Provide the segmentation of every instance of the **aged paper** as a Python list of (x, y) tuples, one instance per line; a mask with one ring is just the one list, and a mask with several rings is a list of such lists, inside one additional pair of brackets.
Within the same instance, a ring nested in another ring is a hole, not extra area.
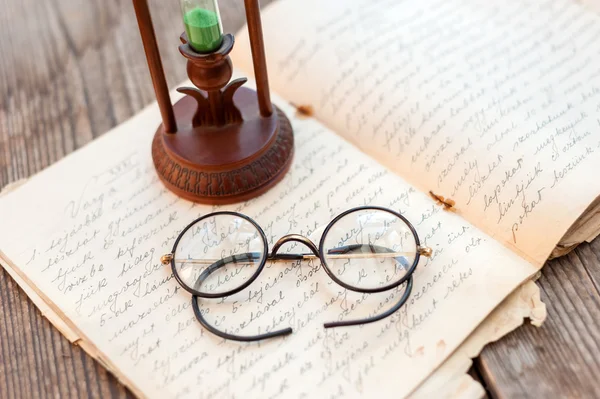
[[(273, 87), (292, 103), (313, 105), (318, 119), (424, 192), (430, 191), (455, 200), (458, 213), (539, 266), (543, 263), (565, 232), (600, 194), (600, 182), (595, 174), (600, 167), (600, 17), (570, 0), (527, 2), (464, 0), (428, 0), (416, 2), (389, 0), (290, 0), (275, 3), (263, 14)], [(239, 34), (235, 63), (250, 71), (246, 33)]]
[[(467, 373), (472, 364), (471, 359), (479, 355), (485, 345), (499, 339), (523, 324), (524, 319), (529, 319), (535, 326), (540, 326), (545, 319), (546, 315), (545, 305), (541, 302), (539, 287), (532, 281), (527, 281), (501, 303), (440, 367), (435, 370), (410, 396), (411, 399), (428, 398), (477, 399), (485, 396), (485, 389)], [(45, 317), (72, 343), (79, 343), (93, 358), (99, 358), (99, 352), (91, 342), (83, 341), (43, 299), (36, 293), (35, 288), (31, 286), (16, 273), (9, 262), (0, 258), (0, 263), (40, 310)], [(141, 396), (141, 392), (126, 379), (121, 377), (123, 373), (118, 369), (111, 369), (109, 365), (103, 364), (135, 393)], [(8, 193), (26, 181), (22, 180), (6, 187), (1, 191), (0, 195)]]
[[(0, 250), (22, 280), (26, 281), (78, 336), (86, 349), (93, 347), (100, 361), (112, 370), (120, 370), (119, 377), (142, 396), (213, 397), (243, 393), (247, 397), (301, 396), (314, 394), (351, 396), (377, 394), (386, 397), (404, 397), (437, 368), (512, 290), (538, 270), (452, 212), (445, 212), (430, 199), (313, 120), (294, 120), (297, 152), (291, 172), (282, 183), (260, 198), (230, 208), (250, 215), (263, 227), (271, 244), (279, 237), (290, 232), (313, 236), (336, 214), (353, 205), (376, 204), (398, 209), (415, 224), (423, 242), (435, 249), (433, 258), (418, 267), (410, 303), (386, 321), (355, 328), (323, 330), (322, 322), (361, 316), (385, 309), (401, 291), (366, 296), (349, 293), (331, 283), (317, 262), (277, 264), (267, 267), (263, 276), (246, 291), (221, 301), (203, 301), (200, 306), (212, 322), (232, 330), (244, 323), (247, 334), (283, 326), (292, 326), (296, 332), (288, 338), (249, 344), (222, 341), (200, 328), (190, 308), (190, 295), (179, 288), (170, 271), (159, 263), (160, 254), (169, 251), (178, 232), (193, 218), (218, 208), (194, 205), (170, 194), (157, 180), (150, 158), (150, 142), (160, 116), (154, 106), (33, 178), (18, 189), (0, 199), (0, 218), (9, 228), (0, 232)], [(403, 374), (403, 385), (395, 381), (399, 369)], [(461, 313), (462, 323), (454, 322), (456, 311)], [(294, 109), (282, 105), (290, 116)]]
[[(544, 320), (546, 315), (545, 306), (540, 300), (539, 287), (532, 281), (528, 281), (514, 292), (502, 302), (449, 358), (438, 368), (410, 395), (411, 399), (427, 398), (431, 397), (459, 399), (477, 399), (485, 396), (485, 390), (479, 383), (471, 378), (467, 373), (472, 363), (471, 359), (477, 356), (486, 344), (500, 338), (522, 325), (524, 319), (530, 319), (534, 325), (539, 326)], [(31, 286), (17, 274), (9, 262), (0, 257), (0, 263), (26, 293), (43, 314), (70, 342), (79, 344), (93, 357), (99, 359), (100, 355), (96, 347), (91, 342), (82, 340), (63, 320), (60, 315), (56, 312), (36, 293), (35, 288)], [(137, 387), (124, 377), (121, 370), (112, 368), (110, 364), (102, 364), (131, 390), (139, 396), (144, 396)], [(13, 187), (6, 187), (0, 195), (7, 193)]]
[[(532, 281), (527, 281), (500, 304), (476, 329), (442, 365), (438, 368), (410, 395), (410, 399), (429, 398), (476, 399), (485, 396), (485, 390), (479, 383), (471, 378), (467, 372), (472, 364), (471, 359), (479, 355), (485, 345), (499, 339), (523, 324), (524, 319), (529, 319), (532, 324), (540, 326), (546, 318), (546, 312), (545, 305), (541, 302), (539, 287)], [(0, 258), (0, 263), (40, 310), (44, 316), (71, 342), (80, 344), (93, 358), (99, 358), (100, 354), (94, 344), (82, 340), (73, 329), (66, 324), (58, 313), (53, 310), (37, 293), (35, 289), (19, 276), (8, 261)], [(109, 364), (103, 364), (137, 395), (142, 396), (138, 388), (127, 379), (123, 377), (122, 371), (118, 369), (111, 369)], [(26, 181), (22, 180), (5, 187), (0, 193), (0, 196), (13, 190)]]

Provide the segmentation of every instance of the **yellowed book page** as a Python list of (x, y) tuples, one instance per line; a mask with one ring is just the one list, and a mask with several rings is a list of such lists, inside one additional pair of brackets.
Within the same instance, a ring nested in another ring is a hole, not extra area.
[[(96, 356), (112, 370), (119, 370), (121, 379), (142, 396), (208, 398), (236, 395), (247, 397), (360, 396), (405, 397), (450, 355), (502, 300), (537, 269), (453, 213), (444, 212), (432, 200), (315, 121), (293, 119), (297, 151), (292, 168), (285, 180), (259, 199), (223, 208), (195, 205), (174, 196), (159, 183), (151, 161), (150, 144), (160, 117), (155, 105), (36, 176), (16, 190), (0, 198), (0, 219), (5, 227), (0, 233), (0, 250), (16, 271), (82, 340), (82, 347), (97, 349)], [(419, 265), (409, 303), (387, 320), (359, 327), (324, 330), (323, 322), (361, 317), (387, 308), (402, 291), (368, 295), (347, 292), (330, 281), (319, 262), (271, 264), (249, 289), (222, 300), (204, 300), (200, 304), (208, 320), (230, 331), (240, 329), (246, 334), (290, 326), (296, 331), (290, 337), (249, 344), (221, 340), (203, 329), (196, 321), (190, 304), (191, 296), (179, 287), (169, 268), (160, 265), (160, 255), (169, 252), (180, 230), (196, 217), (221, 208), (248, 214), (264, 228), (271, 246), (278, 237), (294, 232), (316, 238), (334, 215), (352, 206), (374, 204), (393, 208), (414, 222), (422, 241), (434, 249), (434, 258)], [(293, 109), (278, 100), (287, 113), (293, 115)], [(396, 378), (400, 369), (403, 377), (401, 385)]]
[[(313, 106), (318, 119), (423, 192), (431, 192), (456, 201), (457, 212), (489, 234), (540, 266), (566, 231), (599, 194), (600, 144), (600, 17), (570, 0), (527, 2), (491, 0), (426, 0), (415, 2), (391, 0), (286, 0), (273, 4), (263, 14), (272, 87), (293, 103)], [(252, 71), (245, 32), (238, 35), (235, 63), (246, 71)]]
[[(495, 341), (523, 324), (524, 319), (529, 319), (535, 325), (539, 327), (546, 317), (545, 305), (540, 301), (539, 287), (532, 281), (528, 281), (507, 297), (477, 328), (459, 347), (454, 353), (450, 356), (414, 391), (409, 395), (409, 399), (429, 398), (476, 399), (485, 397), (485, 389), (476, 381), (471, 378), (468, 372), (472, 364), (471, 359), (477, 356), (487, 343)], [(17, 274), (11, 264), (0, 257), (0, 263), (42, 312), (44, 317), (48, 318), (53, 325), (72, 342), (78, 342), (87, 353), (101, 361), (100, 355), (96, 347), (88, 341), (82, 342), (76, 332), (66, 325), (61, 316), (38, 295), (35, 289)], [(121, 370), (112, 368), (109, 364), (101, 363), (123, 383), (136, 394), (142, 396), (137, 387), (132, 385), (130, 380), (125, 379)]]

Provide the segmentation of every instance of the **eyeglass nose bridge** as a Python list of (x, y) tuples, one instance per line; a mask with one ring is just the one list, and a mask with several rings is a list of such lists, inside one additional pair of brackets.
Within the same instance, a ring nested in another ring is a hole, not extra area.
[(320, 258), (318, 247), (308, 238), (301, 235), (295, 234), (291, 234), (282, 237), (276, 242), (272, 249), (270, 257), (275, 258), (279, 250), (285, 243), (292, 242), (297, 242), (303, 244), (310, 249), (317, 258)]

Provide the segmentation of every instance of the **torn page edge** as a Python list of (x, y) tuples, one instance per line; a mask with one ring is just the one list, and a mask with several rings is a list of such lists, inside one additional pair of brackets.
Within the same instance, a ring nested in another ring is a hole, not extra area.
[(596, 199), (586, 210), (573, 224), (564, 235), (549, 256), (549, 260), (566, 255), (576, 248), (580, 244), (583, 242), (590, 242), (600, 235), (600, 197), (597, 197)]
[(529, 319), (532, 324), (539, 327), (547, 317), (546, 305), (541, 301), (539, 287), (534, 283), (535, 275), (508, 296), (435, 372), (411, 394), (410, 399), (441, 398), (463, 399), (480, 398), (485, 397), (485, 391), (481, 384), (467, 374), (472, 365), (472, 359), (478, 356), (487, 344), (496, 341), (524, 324), (524, 319)]

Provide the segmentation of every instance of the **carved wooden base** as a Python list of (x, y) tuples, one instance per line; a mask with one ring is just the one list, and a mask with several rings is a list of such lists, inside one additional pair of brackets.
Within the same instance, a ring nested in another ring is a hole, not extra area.
[(162, 125), (157, 129), (152, 146), (152, 157), (159, 176), (168, 189), (178, 195), (191, 201), (208, 204), (228, 204), (244, 201), (262, 194), (282, 179), (291, 165), (294, 149), (293, 129), (288, 119), (282, 111), (277, 108), (270, 118), (262, 118), (259, 113), (256, 93), (250, 89), (242, 87), (235, 93), (234, 100), (242, 115), (244, 122), (239, 124), (231, 124), (219, 127), (192, 127), (192, 119), (197, 107), (196, 101), (188, 96), (176, 103), (174, 109), (179, 131), (174, 134), (165, 133)]

